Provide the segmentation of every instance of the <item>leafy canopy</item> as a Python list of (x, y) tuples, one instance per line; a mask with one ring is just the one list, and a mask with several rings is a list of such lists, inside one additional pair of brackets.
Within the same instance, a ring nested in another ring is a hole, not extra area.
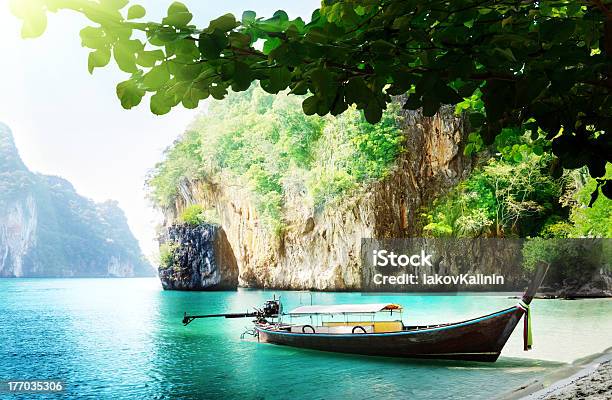
[(487, 145), (505, 128), (542, 131), (564, 168), (587, 166), (606, 196), (612, 197), (612, 181), (604, 178), (606, 162), (612, 161), (612, 144), (608, 136), (612, 126), (612, 5), (602, 1), (555, 0), (529, 1), (458, 0), (448, 1), (412, 0), (324, 0), (308, 23), (299, 18), (291, 20), (284, 11), (278, 11), (269, 19), (257, 17), (254, 11), (245, 11), (239, 22), (232, 13), (221, 16), (204, 28), (190, 24), (193, 16), (183, 3), (173, 2), (161, 22), (138, 22), (145, 14), (145, 9), (137, 5), (128, 6), (129, 0), (12, 0), (13, 13), (23, 20), (23, 37), (37, 37), (45, 30), (48, 12), (69, 9), (83, 14), (95, 24), (81, 30), (82, 45), (92, 49), (89, 58), (89, 71), (106, 65), (112, 60), (131, 77), (117, 86), (117, 94), (126, 109), (138, 105), (147, 92), (151, 93), (150, 108), (154, 114), (165, 114), (180, 103), (187, 108), (196, 108), (200, 100), (208, 98), (223, 99), (230, 88), (235, 91), (245, 91), (252, 81), (259, 81), (264, 90), (275, 95), (288, 88), (292, 94), (309, 95), (302, 102), (303, 111), (309, 115), (341, 114), (354, 104), (371, 123), (378, 122), (392, 95), (410, 93), (404, 107), (411, 109), (422, 107), (425, 115), (433, 116), (442, 104), (457, 104), (479, 92), (483, 105), (481, 110), (469, 109), (471, 126)]
[(483, 166), (478, 168), (463, 182), (448, 195), (435, 201), (430, 212), (426, 216), (429, 223), (423, 228), (426, 234), (437, 237), (453, 236), (458, 237), (522, 237), (538, 235), (543, 226), (552, 218), (556, 219), (565, 217), (566, 213), (558, 202), (561, 192), (561, 183), (547, 174), (550, 156), (537, 156), (532, 154), (519, 161), (492, 158)]
[[(292, 201), (301, 205), (305, 203), (321, 209), (363, 184), (381, 179), (388, 175), (401, 152), (404, 138), (400, 126), (399, 106), (395, 103), (385, 111), (379, 124), (368, 124), (361, 113), (352, 107), (337, 118), (304, 115), (299, 108), (300, 96), (273, 96), (254, 85), (248, 91), (232, 94), (223, 101), (212, 101), (206, 113), (197, 118), (190, 128), (165, 153), (164, 161), (157, 164), (147, 179), (151, 201), (160, 208), (174, 208), (182, 186), (187, 182), (223, 182), (226, 187), (243, 187), (247, 189), (265, 226), (277, 232), (282, 228), (285, 206)], [(196, 208), (188, 213), (199, 215)]]
[[(539, 149), (542, 143), (541, 138), (534, 140), (528, 135), (517, 136), (515, 131), (506, 130), (496, 137), (494, 148), (479, 153), (481, 157), (495, 151), (494, 155), (474, 169), (469, 176), (449, 193), (435, 200), (427, 212), (422, 215), (427, 223), (424, 229), (425, 234), (436, 237), (498, 237), (503, 236), (557, 238), (612, 238), (612, 200), (602, 195), (587, 208), (597, 184), (596, 179), (590, 178), (584, 168), (565, 172), (560, 178), (550, 174), (554, 161), (546, 148)], [(612, 165), (608, 164), (605, 179), (612, 179)]]

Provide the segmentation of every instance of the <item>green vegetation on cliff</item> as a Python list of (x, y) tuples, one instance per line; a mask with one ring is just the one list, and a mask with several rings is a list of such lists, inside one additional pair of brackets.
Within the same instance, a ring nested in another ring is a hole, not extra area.
[[(437, 237), (539, 237), (552, 238), (575, 237), (612, 237), (612, 200), (602, 195), (598, 196), (589, 208), (593, 193), (599, 191), (596, 180), (589, 177), (585, 169), (566, 171), (558, 177), (555, 165), (557, 161), (549, 152), (538, 136), (509, 131), (497, 137), (494, 145), (489, 147), (472, 144), (480, 152), (480, 162), (469, 177), (448, 194), (437, 199), (425, 214), (428, 223), (424, 229), (426, 234)], [(606, 178), (612, 177), (612, 165), (608, 164)]]
[(0, 124), (0, 277), (61, 277), (152, 276), (155, 272), (142, 254), (138, 242), (130, 230), (124, 213), (115, 201), (97, 203), (78, 194), (70, 182), (59, 177), (32, 173), (24, 164), (20, 158), (10, 130), (5, 124)]
[(155, 166), (148, 180), (152, 199), (159, 207), (173, 207), (181, 183), (222, 174), (247, 187), (253, 195), (258, 210), (267, 225), (275, 230), (281, 227), (283, 213), (284, 197), (290, 189), (304, 192), (315, 207), (321, 208), (363, 183), (383, 178), (387, 175), (401, 151), (404, 138), (399, 128), (399, 113), (396, 104), (385, 112), (381, 121), (374, 125), (367, 123), (359, 110), (351, 109), (339, 117), (305, 116), (300, 107), (300, 97), (272, 96), (255, 86), (242, 93), (233, 95), (223, 102), (212, 102), (207, 112), (198, 118), (189, 130), (166, 151), (165, 160)]
[[(608, 242), (599, 240), (575, 240), (571, 238), (612, 238), (612, 200), (602, 195), (595, 179), (590, 177), (585, 168), (574, 170), (559, 171), (558, 161), (550, 152), (549, 147), (538, 130), (524, 134), (517, 130), (507, 130), (498, 136), (492, 146), (486, 146), (472, 135), (465, 152), (477, 153), (477, 166), (465, 180), (447, 194), (441, 196), (433, 202), (423, 215), (426, 220), (424, 231), (425, 235), (436, 237), (502, 237), (527, 238), (522, 250), (524, 268), (531, 271), (541, 262), (549, 263), (552, 267), (548, 274), (548, 282), (576, 282), (579, 286), (589, 280), (595, 272), (604, 267), (610, 268)], [(605, 179), (612, 177), (612, 165), (608, 163)]]
[(192, 226), (197, 226), (205, 223), (214, 224), (220, 224), (219, 218), (215, 210), (209, 210), (198, 204), (187, 206), (178, 217), (180, 223)]

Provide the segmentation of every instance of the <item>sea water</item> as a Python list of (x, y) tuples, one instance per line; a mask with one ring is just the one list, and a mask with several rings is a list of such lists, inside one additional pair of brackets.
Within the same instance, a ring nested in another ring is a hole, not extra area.
[[(250, 311), (274, 295), (281, 296), (285, 310), (304, 304), (395, 302), (404, 305), (403, 321), (408, 324), (446, 322), (475, 317), (514, 305), (517, 301), (506, 296), (438, 296), (362, 295), (358, 293), (320, 293), (250, 290), (243, 289), (233, 292), (164, 292), (156, 278), (144, 279), (0, 279), (0, 380), (57, 379), (65, 382), (64, 398), (121, 399), (126, 398), (331, 399), (337, 398), (358, 399), (489, 399), (539, 378), (568, 362), (612, 346), (612, 301), (607, 299), (570, 301), (554, 300), (535, 300), (532, 304), (534, 349), (526, 354), (522, 349), (522, 324), (518, 326), (497, 363), (422, 361), (328, 353), (259, 343), (253, 339), (240, 340), (241, 333), (250, 328), (250, 319), (217, 319), (197, 320), (185, 327), (181, 322), (183, 312), (195, 314)], [(17, 398), (60, 398), (60, 395), (37, 394)], [(0, 398), (13, 398), (5, 393), (0, 393)]]

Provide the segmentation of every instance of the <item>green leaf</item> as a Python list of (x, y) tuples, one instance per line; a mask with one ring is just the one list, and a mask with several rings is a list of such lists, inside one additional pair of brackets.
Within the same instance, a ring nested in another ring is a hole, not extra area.
[(229, 35), (229, 41), (231, 45), (231, 46), (243, 49), (247, 49), (250, 46), (251, 42), (251, 36), (248, 35), (243, 33), (233, 31)]
[(278, 93), (278, 92), (287, 88), (291, 82), (291, 72), (285, 67), (276, 67), (270, 72), (269, 79), (261, 81), (261, 87), (269, 93), (274, 94)]
[(469, 156), (470, 156), (476, 152), (476, 145), (473, 143), (468, 143), (464, 149), (464, 155)]
[(548, 86), (549, 82), (545, 74), (541, 73), (542, 74), (535, 74), (528, 77), (528, 79), (522, 79), (516, 82), (516, 93), (517, 101), (523, 102), (524, 105), (531, 102), (538, 97), (547, 86)]
[(440, 103), (434, 97), (430, 95), (431, 96), (424, 96), (423, 99), (423, 115), (427, 117), (433, 117), (438, 111), (440, 107)]
[(22, 38), (34, 38), (38, 37), (42, 35), (46, 29), (47, 25), (47, 17), (45, 11), (40, 10), (40, 11), (33, 12), (27, 15), (23, 22), (21, 33)]
[(597, 201), (599, 194), (599, 184), (591, 194), (590, 200), (588, 204), (588, 207), (592, 207), (595, 202)]
[(117, 95), (121, 102), (122, 107), (126, 109), (130, 109), (140, 103), (145, 93), (145, 91), (139, 88), (136, 83), (132, 80), (128, 80), (118, 84), (116, 90)]
[(170, 25), (177, 27), (182, 27), (186, 26), (192, 20), (193, 16), (189, 11), (187, 7), (183, 3), (177, 2), (173, 2), (168, 9), (168, 15), (162, 21), (163, 24)]
[(127, 17), (129, 20), (134, 19), (138, 19), (143, 17), (146, 15), (146, 11), (144, 7), (140, 5), (132, 5), (128, 10), (128, 15)]
[(364, 110), (364, 115), (366, 119), (369, 123), (374, 124), (379, 122), (382, 116), (382, 108), (376, 98), (372, 98)]
[(310, 76), (315, 93), (319, 94), (321, 97), (325, 97), (332, 88), (332, 77), (330, 73), (327, 69), (323, 68), (317, 68), (311, 72)]
[(161, 91), (151, 96), (150, 103), (150, 109), (153, 114), (158, 115), (162, 115), (166, 114), (171, 110), (171, 106), (165, 96)]
[(209, 86), (208, 90), (209, 90), (211, 96), (217, 100), (222, 100), (226, 96), (228, 92), (227, 91), (226, 86), (218, 84), (217, 85), (213, 85)]
[(589, 175), (594, 178), (598, 178), (603, 177), (606, 173), (606, 161), (603, 159), (593, 159), (595, 158), (588, 160), (587, 164), (589, 171)]
[(129, 0), (100, 0), (101, 6), (107, 9), (114, 10), (119, 10), (125, 7), (129, 2)]
[(265, 55), (269, 55), (272, 50), (273, 50), (282, 44), (282, 42), (280, 38), (273, 37), (275, 38), (270, 38), (265, 41), (263, 48), (263, 52)]
[(485, 115), (481, 113), (470, 113), (468, 117), (468, 119), (472, 128), (476, 129), (482, 126), (484, 123), (486, 119)]
[(93, 73), (94, 68), (98, 67), (102, 67), (106, 66), (109, 62), (111, 57), (111, 52), (107, 49), (99, 49), (90, 53), (88, 57), (88, 70), (90, 74)]
[(190, 84), (185, 92), (184, 97), (183, 95), (182, 103), (184, 107), (189, 109), (193, 109), (197, 108), (201, 99), (208, 97), (208, 93), (204, 92), (195, 85), (194, 84)]
[(82, 46), (94, 49), (97, 49), (105, 47), (109, 44), (109, 38), (107, 38), (103, 29), (101, 28), (89, 27), (85, 27), (80, 31), (80, 35), (82, 42)]
[(136, 61), (138, 65), (145, 67), (153, 67), (157, 61), (163, 60), (165, 56), (164, 52), (162, 50), (144, 51), (138, 51)]
[(288, 15), (285, 11), (281, 10), (278, 10), (274, 12), (272, 19), (274, 19), (280, 22), (286, 22), (289, 20)]
[(168, 70), (168, 66), (165, 62), (159, 65), (154, 67), (148, 72), (143, 76), (143, 83), (148, 91), (156, 91), (166, 84), (170, 78), (170, 74)]
[(303, 112), (307, 115), (314, 115), (317, 111), (319, 99), (315, 96), (312, 96), (307, 98), (302, 102), (302, 106)]
[(446, 104), (456, 104), (464, 100), (463, 98), (457, 94), (457, 92), (451, 88), (442, 81), (437, 81), (434, 88), (435, 92), (435, 96), (439, 102)]
[(20, 19), (26, 19), (29, 15), (37, 13), (44, 12), (44, 5), (42, 1), (35, 1), (31, 0), (27, 1), (23, 0), (10, 0), (9, 5), (11, 13)]
[(249, 66), (242, 62), (237, 61), (235, 64), (235, 72), (233, 78), (232, 89), (235, 91), (243, 91), (249, 88), (251, 84), (252, 80), (252, 73)]
[(517, 61), (511, 49), (509, 48), (495, 48), (494, 51), (498, 55), (500, 55), (507, 60), (510, 61), (516, 62)]
[(346, 85), (345, 88), (345, 97), (348, 104), (367, 104), (372, 94), (371, 90), (369, 88), (361, 77), (351, 79)]
[(207, 31), (211, 32), (218, 29), (223, 32), (227, 32), (233, 29), (239, 25), (235, 18), (234, 14), (229, 13), (211, 21), (207, 29)]
[(308, 82), (304, 80), (300, 80), (302, 81), (295, 82), (292, 86), (291, 94), (301, 95), (305, 95), (307, 93), (308, 89)]
[(205, 58), (210, 59), (218, 59), (222, 51), (228, 44), (228, 38), (221, 30), (216, 30), (212, 33), (208, 33), (204, 32), (200, 34), (198, 44), (198, 48), (200, 52)]
[(411, 95), (410, 95), (406, 101), (403, 106), (404, 109), (415, 110), (419, 109), (422, 105), (422, 101), (421, 101), (420, 97), (415, 94)]
[(244, 11), (241, 19), (243, 24), (255, 21), (256, 19), (256, 13), (253, 11)]
[(153, 29), (149, 40), (150, 43), (156, 46), (160, 46), (169, 44), (179, 39), (181, 35), (172, 27), (164, 26)]
[(136, 65), (135, 59), (135, 55), (133, 51), (127, 47), (117, 42), (113, 49), (113, 55), (116, 62), (120, 69), (125, 72), (131, 73), (135, 73), (138, 69)]
[(169, 71), (179, 80), (193, 82), (201, 73), (203, 68), (203, 64), (195, 64), (174, 64), (173, 67), (175, 67)]

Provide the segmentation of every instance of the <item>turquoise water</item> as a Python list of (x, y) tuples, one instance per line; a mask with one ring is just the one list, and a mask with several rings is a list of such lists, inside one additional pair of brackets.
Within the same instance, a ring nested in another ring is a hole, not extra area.
[[(165, 398), (318, 399), (342, 398), (359, 399), (393, 398), (430, 399), (488, 399), (508, 391), (558, 368), (561, 363), (611, 346), (609, 334), (612, 328), (612, 302), (606, 300), (572, 301), (541, 300), (534, 303), (535, 351), (523, 354), (518, 330), (497, 363), (425, 362), (334, 354), (257, 343), (252, 340), (241, 340), (240, 335), (249, 325), (249, 319), (228, 320), (224, 319), (198, 320), (184, 328), (181, 323), (182, 311), (197, 313), (240, 312), (260, 304), (274, 293), (282, 295), (286, 308), (310, 303), (311, 295), (303, 292), (240, 290), (236, 292), (163, 292), (155, 279), (1, 279), (0, 284), (0, 380), (19, 379), (63, 379), (70, 398)], [(514, 304), (515, 300), (504, 297), (475, 296), (363, 296), (357, 293), (314, 293), (311, 300), (317, 304), (392, 301), (406, 305), (405, 322), (430, 322), (460, 319), (494, 311)]]

